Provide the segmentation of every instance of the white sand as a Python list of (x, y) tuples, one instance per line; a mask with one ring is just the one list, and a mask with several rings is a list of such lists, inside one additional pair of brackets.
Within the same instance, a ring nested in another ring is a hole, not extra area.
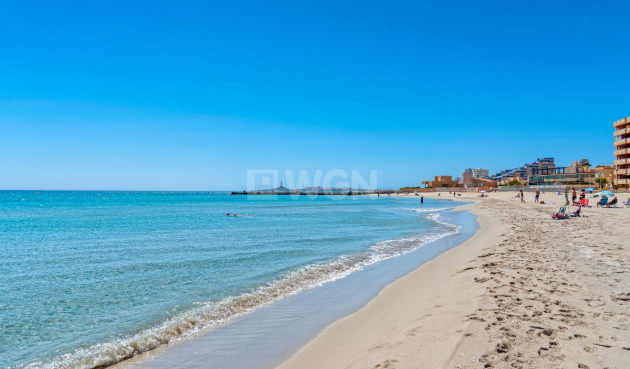
[[(443, 254), (387, 287), (361, 310), (332, 324), (279, 368), (477, 368), (482, 367), (517, 368), (630, 368), (630, 230), (630, 208), (613, 209), (590, 208), (584, 210), (585, 217), (560, 221), (551, 219), (551, 213), (564, 203), (564, 195), (542, 194), (545, 205), (533, 203), (533, 193), (525, 193), (527, 204), (521, 204), (513, 193), (491, 193), (489, 198), (478, 198), (476, 194), (465, 194), (457, 199), (471, 198), (476, 202), (469, 209), (479, 217), (482, 229), (464, 244)], [(624, 203), (628, 196), (618, 198)], [(449, 198), (447, 192), (439, 198)]]

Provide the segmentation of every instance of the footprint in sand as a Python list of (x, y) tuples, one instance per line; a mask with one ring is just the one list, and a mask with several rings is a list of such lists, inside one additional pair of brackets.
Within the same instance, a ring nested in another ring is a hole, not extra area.
[(383, 363), (375, 365), (373, 368), (374, 369), (379, 369), (383, 368), (385, 369), (396, 368), (396, 364), (398, 363), (398, 360), (388, 359), (390, 360), (385, 360)]

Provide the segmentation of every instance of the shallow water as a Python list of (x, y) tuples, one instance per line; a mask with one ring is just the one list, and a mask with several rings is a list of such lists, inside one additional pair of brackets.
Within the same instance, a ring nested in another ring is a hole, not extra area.
[[(254, 199), (222, 193), (161, 192), (32, 192), (2, 191), (0, 195), (0, 352), (0, 367), (88, 368), (117, 361), (142, 351), (175, 341), (298, 292), (341, 278), (382, 260), (412, 251), (426, 243), (457, 231), (457, 227), (440, 221), (437, 211), (453, 204), (428, 200), (421, 207), (417, 199), (396, 198), (344, 197), (261, 197)], [(239, 213), (240, 217), (227, 217), (226, 212)]]
[(458, 225), (458, 231), (426, 244), (408, 253), (373, 264), (344, 278), (319, 286), (285, 298), (251, 313), (232, 320), (218, 328), (162, 350), (155, 350), (119, 364), (115, 369), (156, 369), (189, 368), (220, 369), (226, 368), (255, 369), (275, 368), (312, 339), (328, 325), (358, 310), (375, 297), (384, 287), (442, 253), (461, 244), (475, 233), (479, 227), (474, 216), (468, 212), (440, 211), (440, 221)]

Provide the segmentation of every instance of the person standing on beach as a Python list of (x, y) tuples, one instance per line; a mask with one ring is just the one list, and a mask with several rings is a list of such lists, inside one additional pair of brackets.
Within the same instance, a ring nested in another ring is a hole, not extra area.
[(524, 194), (522, 190), (520, 190), (520, 193), (521, 203), (525, 203), (524, 196)]
[(539, 203), (540, 191), (538, 188), (535, 193), (535, 203)]
[(577, 194), (576, 190), (574, 187), (572, 190), (572, 202), (574, 206), (576, 204)]

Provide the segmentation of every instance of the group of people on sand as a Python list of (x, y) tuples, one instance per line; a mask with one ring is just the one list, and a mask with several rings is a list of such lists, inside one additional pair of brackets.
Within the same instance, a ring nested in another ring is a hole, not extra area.
[(609, 208), (613, 206), (616, 207), (618, 202), (618, 200), (617, 196), (614, 196), (612, 200), (608, 201), (608, 199), (606, 195), (604, 195), (601, 200), (597, 203), (597, 205), (602, 207), (607, 206), (605, 207)]
[[(571, 191), (571, 204), (574, 206), (588, 206), (583, 204), (586, 197), (586, 189), (580, 189), (579, 200), (578, 197), (578, 192), (574, 187)], [(608, 202), (602, 205), (607, 207), (616, 206), (618, 199), (615, 195), (614, 198)], [(540, 197), (541, 191), (538, 189), (536, 189), (535, 194), (535, 203), (540, 203)], [(523, 190), (520, 190), (518, 197), (520, 197), (521, 203), (525, 203), (524, 194)]]
[[(540, 203), (540, 199), (541, 191), (538, 189), (536, 189), (535, 194), (535, 203)], [(524, 194), (522, 189), (521, 188), (519, 196), (521, 201), (521, 203), (525, 203)]]
[(586, 197), (586, 193), (585, 189), (581, 189), (579, 199), (579, 201), (576, 201), (577, 197), (577, 192), (575, 188), (573, 188), (572, 191), (572, 204), (575, 206), (579, 206), (583, 201)]

